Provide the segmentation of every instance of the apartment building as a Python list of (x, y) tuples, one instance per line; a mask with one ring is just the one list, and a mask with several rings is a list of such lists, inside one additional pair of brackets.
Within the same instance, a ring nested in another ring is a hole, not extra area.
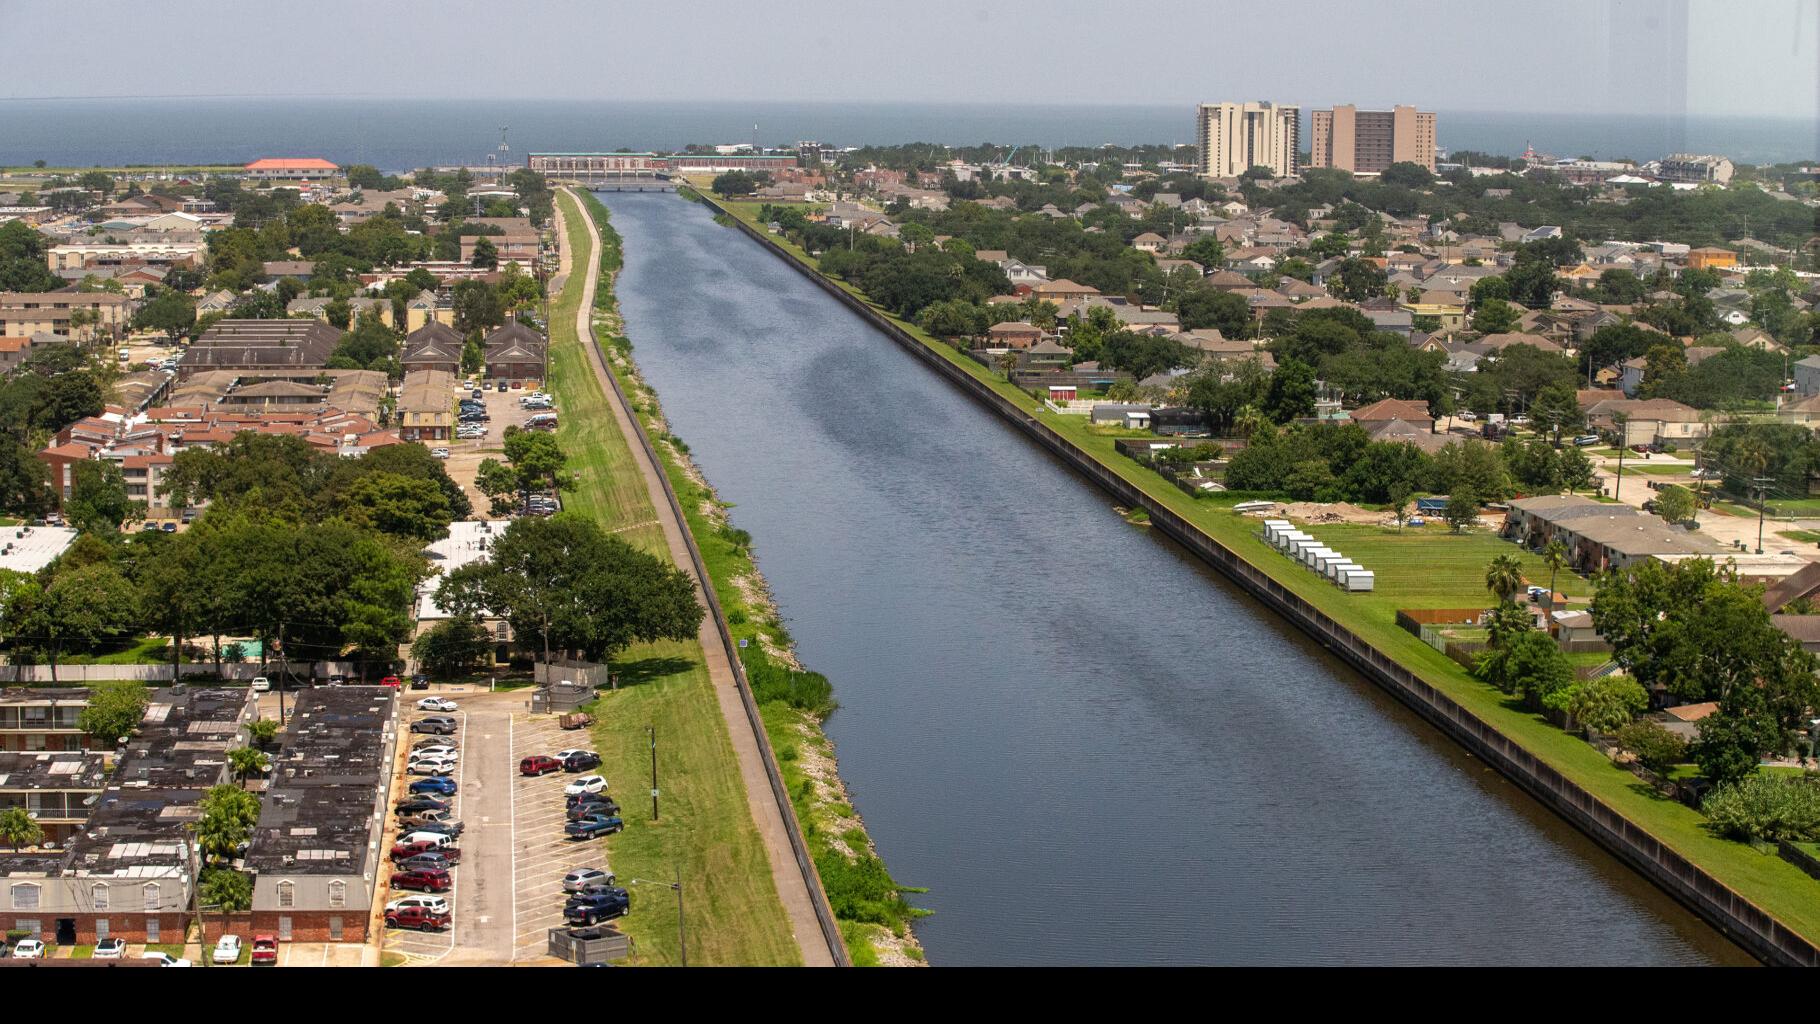
[(314, 687), (301, 693), (285, 733), (246, 858), (246, 868), (255, 874), (252, 930), (273, 933), (282, 941), (365, 942), (370, 911), (386, 852), (384, 828), (395, 751), (400, 733), (396, 690), (380, 686)]
[(41, 846), (60, 847), (79, 830), (105, 787), (106, 773), (103, 754), (76, 751), (0, 752), (0, 811), (21, 807), (32, 816), (44, 833)]
[(1238, 177), (1253, 167), (1264, 167), (1279, 177), (1297, 174), (1299, 145), (1299, 106), (1261, 102), (1202, 104), (1198, 109), (1197, 139), (1199, 150), (1198, 173), (1205, 177), (1226, 178)]
[(14, 752), (63, 751), (80, 751), (86, 748), (86, 737), (78, 721), (88, 702), (89, 690), (82, 688), (10, 687), (0, 690), (0, 751)]
[(1414, 106), (1399, 105), (1388, 111), (1358, 110), (1353, 104), (1311, 111), (1311, 141), (1310, 166), (1340, 169), (1356, 174), (1378, 174), (1394, 163), (1410, 162), (1433, 172), (1435, 165), (1436, 137), (1436, 114), (1417, 110)]
[(79, 312), (92, 313), (97, 321), (77, 332), (87, 336), (102, 336), (123, 331), (131, 316), (133, 303), (127, 296), (108, 292), (80, 292), (71, 290), (46, 292), (0, 292), (0, 336), (22, 338), (45, 334), (68, 339), (72, 334), (72, 316)]
[(1661, 180), (1673, 183), (1714, 184), (1727, 185), (1734, 175), (1734, 165), (1727, 157), (1712, 155), (1674, 154), (1660, 161), (1657, 174)]

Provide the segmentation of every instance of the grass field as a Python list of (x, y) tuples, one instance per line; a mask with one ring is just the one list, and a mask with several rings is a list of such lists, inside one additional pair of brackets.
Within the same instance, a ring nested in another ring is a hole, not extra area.
[[(1110, 438), (1093, 435), (1082, 418), (1044, 412), (1032, 397), (913, 325), (891, 318), (930, 349), (1040, 419), (1122, 477), (1143, 489), (1155, 503), (1177, 512), (1406, 667), (1625, 816), (1811, 941), (1820, 941), (1820, 882), (1778, 857), (1716, 836), (1705, 828), (1700, 813), (1662, 796), (1579, 738), (1557, 728), (1471, 676), (1450, 659), (1397, 626), (1391, 608), (1403, 593), (1412, 605), (1418, 597), (1448, 604), (1481, 583), (1486, 552), (1519, 553), (1517, 547), (1477, 534), (1424, 533), (1419, 563), (1429, 576), (1440, 576), (1434, 566), (1477, 567), (1461, 584), (1418, 582), (1406, 570), (1382, 593), (1363, 600), (1344, 593), (1278, 554), (1255, 535), (1256, 522), (1187, 495), (1151, 470), (1117, 454)], [(761, 232), (758, 203), (721, 204)], [(778, 244), (797, 259), (814, 266), (803, 250), (780, 239)], [(866, 302), (864, 296), (843, 281), (838, 286)], [(1572, 592), (1572, 581), (1563, 580), (1562, 589)]]
[[(679, 874), (684, 885), (690, 964), (783, 965), (800, 963), (799, 950), (790, 933), (747, 802), (747, 797), (698, 642), (638, 645), (614, 659), (623, 687), (600, 697), (593, 734), (603, 760), (602, 771), (622, 793), (642, 793), (651, 770), (646, 725), (654, 727), (659, 747), (662, 818), (650, 823), (647, 804), (625, 799), (626, 831), (610, 840), (612, 868), (623, 881), (635, 878), (667, 884)], [(619, 429), (574, 327), (590, 243), (580, 209), (566, 194), (558, 193), (575, 269), (552, 307), (552, 387), (561, 415), (560, 440), (579, 476), (577, 488), (565, 496), (566, 507), (592, 516), (630, 543), (666, 557), (668, 553), (628, 442)], [(633, 886), (636, 910), (622, 924), (636, 942), (639, 964), (679, 964), (673, 895), (667, 888)]]

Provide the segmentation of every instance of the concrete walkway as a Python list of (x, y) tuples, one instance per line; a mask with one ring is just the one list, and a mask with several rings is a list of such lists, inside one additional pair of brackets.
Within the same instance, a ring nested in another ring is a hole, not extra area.
[[(698, 637), (708, 671), (740, 769), (750, 811), (765, 846), (775, 884), (806, 966), (833, 966), (833, 959), (818, 924), (808, 883), (797, 866), (783, 817), (765, 773), (758, 739), (746, 714), (716, 624), (704, 616)], [(576, 330), (588, 351), (590, 364), (644, 480), (651, 505), (657, 516), (674, 564), (694, 578), (693, 565), (683, 531), (665, 495), (660, 468), (654, 465), (637, 439), (639, 429), (619, 397), (592, 333), (592, 314), (596, 292), (601, 239), (592, 218), (582, 215), (591, 242), (586, 266), (572, 267), (570, 254), (563, 252), (563, 270), (585, 274), (585, 288), (577, 318)], [(567, 239), (566, 227), (559, 226), (558, 237)], [(700, 592), (705, 582), (696, 578), (696, 587)], [(698, 598), (706, 608), (706, 597), (698, 592)]]

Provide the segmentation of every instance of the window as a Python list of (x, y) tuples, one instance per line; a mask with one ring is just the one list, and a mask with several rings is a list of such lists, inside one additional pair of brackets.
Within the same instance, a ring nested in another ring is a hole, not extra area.
[(33, 883), (16, 883), (11, 887), (12, 909), (37, 909), (40, 905), (40, 887)]
[(144, 909), (148, 911), (155, 911), (161, 908), (161, 891), (158, 883), (148, 883), (143, 886)]
[(283, 881), (277, 885), (278, 905), (283, 908), (290, 908), (295, 906), (295, 884), (289, 881)]
[(109, 891), (107, 884), (94, 884), (91, 889), (91, 895), (92, 909), (99, 911), (109, 909), (108, 897)]
[(346, 906), (346, 896), (347, 886), (345, 882), (337, 880), (330, 883), (328, 889), (328, 900), (330, 908), (341, 908)]

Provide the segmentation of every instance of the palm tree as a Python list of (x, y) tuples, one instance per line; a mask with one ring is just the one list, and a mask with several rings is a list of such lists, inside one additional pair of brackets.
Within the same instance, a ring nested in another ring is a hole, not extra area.
[(1523, 589), (1524, 581), (1520, 559), (1513, 555), (1505, 554), (1493, 558), (1487, 568), (1485, 578), (1486, 587), (1496, 596), (1501, 604), (1514, 603), (1515, 595)]
[(199, 847), (205, 856), (216, 862), (230, 861), (248, 837), (248, 829), (230, 813), (223, 808), (206, 813), (191, 826)]
[(1558, 538), (1552, 538), (1545, 546), (1542, 553), (1543, 560), (1550, 570), (1549, 599), (1549, 608), (1552, 613), (1555, 601), (1555, 584), (1558, 571), (1568, 563), (1568, 551), (1564, 543)]
[(12, 807), (0, 812), (0, 839), (4, 839), (16, 854), (22, 847), (36, 845), (42, 841), (44, 834), (42, 828), (29, 812), (22, 807)]
[(261, 749), (269, 748), (279, 732), (279, 722), (275, 719), (261, 718), (253, 721), (248, 727), (253, 743)]
[(266, 756), (262, 751), (249, 747), (237, 747), (227, 751), (228, 761), (235, 775), (241, 782), (243, 788), (248, 777), (255, 774), (261, 774), (266, 770), (267, 764)]

